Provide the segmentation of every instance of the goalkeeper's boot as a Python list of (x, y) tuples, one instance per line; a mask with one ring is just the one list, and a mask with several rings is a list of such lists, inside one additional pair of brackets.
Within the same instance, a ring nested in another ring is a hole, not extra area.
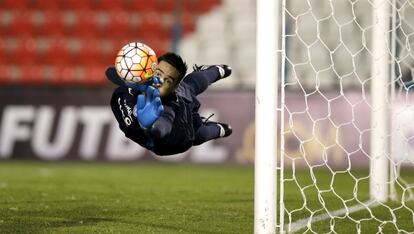
[(220, 130), (220, 133), (218, 138), (222, 138), (230, 136), (232, 133), (232, 127), (228, 124), (216, 122), (217, 126), (219, 126)]
[(214, 113), (207, 117), (201, 117), (202, 120), (204, 124), (208, 125), (213, 124), (219, 127), (220, 131), (219, 136), (216, 137), (218, 138), (223, 138), (228, 136), (232, 134), (232, 128), (229, 124), (218, 122), (211, 121), (209, 120), (213, 115), (214, 117)]
[(206, 70), (212, 68), (216, 67), (218, 70), (220, 75), (220, 79), (225, 78), (231, 75), (232, 71), (232, 68), (228, 65), (223, 64), (219, 65), (202, 65), (198, 66), (196, 63), (193, 67), (193, 70), (196, 71)]

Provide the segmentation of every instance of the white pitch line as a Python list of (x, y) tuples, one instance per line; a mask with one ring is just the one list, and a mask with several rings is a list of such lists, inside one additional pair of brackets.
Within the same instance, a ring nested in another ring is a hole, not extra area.
[[(357, 204), (359, 205), (352, 206), (347, 209), (346, 208), (338, 210), (331, 212), (331, 215), (327, 214), (327, 213), (316, 216), (312, 218), (312, 222), (310, 223), (313, 223), (325, 220), (329, 218), (331, 218), (331, 216), (339, 216), (347, 213), (347, 210), (349, 214), (355, 212), (362, 210), (365, 208), (370, 207), (375, 207), (381, 205), (378, 203), (373, 203), (373, 201), (367, 201), (366, 203), (369, 205), (363, 205)], [(298, 231), (303, 228), (306, 227), (309, 221), (309, 218), (305, 218), (294, 222), (290, 225), (290, 229), (287, 233), (292, 233)], [(284, 225), (287, 226), (289, 225)]]

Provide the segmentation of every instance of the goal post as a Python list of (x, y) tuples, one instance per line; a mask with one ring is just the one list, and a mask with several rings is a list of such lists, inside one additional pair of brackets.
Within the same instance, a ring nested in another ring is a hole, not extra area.
[(305, 0), (281, 0), (273, 1), (257, 0), (256, 65), (256, 90), (255, 103), (256, 107), (254, 225), (254, 233), (293, 233), (297, 232), (324, 233), (364, 233), (374, 231), (380, 233), (414, 233), (414, 110), (414, 50), (410, 49), (414, 46), (414, 4), (408, 0), (331, 0), (325, 1)]
[(371, 132), (370, 136), (371, 142), (370, 151), (371, 155), (370, 170), (370, 195), (371, 199), (382, 202), (386, 202), (388, 197), (388, 174), (390, 154), (390, 118), (389, 120), (390, 110), (389, 106), (390, 98), (390, 65), (391, 67), (389, 52), (391, 38), (387, 35), (390, 30), (391, 17), (391, 8), (388, 0), (374, 0), (372, 3), (373, 14), (372, 53), (372, 66), (371, 101), (372, 105), (371, 126)]
[(256, 60), (255, 119), (255, 181), (254, 210), (254, 232), (258, 234), (276, 233), (276, 177), (277, 119), (276, 115), (277, 99), (278, 69), (277, 48), (279, 35), (278, 30), (279, 25), (278, 20), (278, 1), (257, 0), (257, 27), (256, 38), (257, 44)]

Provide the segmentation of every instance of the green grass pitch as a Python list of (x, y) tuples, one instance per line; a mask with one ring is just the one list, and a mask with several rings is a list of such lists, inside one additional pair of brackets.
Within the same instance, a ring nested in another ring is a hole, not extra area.
[[(200, 165), (143, 163), (76, 163), (72, 162), (54, 163), (18, 161), (0, 161), (0, 233), (207, 233), (253, 233), (254, 173), (252, 166), (214, 165)], [(294, 181), (285, 181), (285, 204), (291, 216), (292, 222), (309, 217), (311, 213), (315, 216), (355, 205), (355, 180), (346, 173), (337, 173), (333, 175), (328, 171), (314, 172), (318, 183), (313, 183), (309, 171), (296, 171)], [(400, 203), (389, 202), (384, 206), (372, 207), (370, 212), (366, 210), (355, 212), (344, 218), (340, 217), (312, 223), (311, 229), (300, 229), (298, 233), (330, 233), (332, 228), (337, 233), (356, 233), (357, 227), (355, 220), (360, 220), (361, 233), (377, 233), (379, 225), (384, 233), (394, 233), (398, 231), (392, 223), (394, 214), (400, 229), (413, 233), (414, 202), (408, 200), (402, 207)], [(359, 180), (357, 196), (361, 201), (368, 199), (368, 187), (367, 172), (357, 171), (351, 173)], [(409, 171), (403, 174), (410, 181), (414, 181), (414, 174)], [(286, 171), (284, 177), (288, 179), (293, 176), (292, 171)], [(290, 220), (286, 212), (285, 223)], [(320, 197), (326, 203), (321, 206)], [(302, 197), (306, 195), (306, 203)]]
[[(310, 227), (302, 227), (297, 233), (358, 233), (358, 231), (365, 234), (372, 233), (414, 233), (414, 189), (413, 185), (406, 185), (400, 184), (396, 186), (398, 201), (390, 201), (385, 203), (371, 202), (369, 206), (365, 204), (369, 202), (369, 175), (367, 170), (362, 170), (336, 171), (333, 173), (328, 170), (313, 170), (313, 175), (311, 175), (310, 170), (301, 170), (294, 174), (290, 171), (285, 171), (285, 207), (289, 212), (292, 223), (305, 218), (314, 217), (313, 222)], [(402, 171), (401, 176), (408, 182), (414, 182), (414, 172), (410, 169), (406, 169)], [(360, 210), (350, 212), (346, 215), (346, 210), (352, 207), (360, 208)], [(324, 220), (314, 222), (317, 217), (325, 216)], [(285, 214), (285, 223), (289, 222), (289, 215)], [(316, 183), (310, 178), (315, 177)], [(402, 197), (404, 197), (404, 202), (400, 202)], [(334, 213), (342, 210), (342, 213)], [(289, 227), (285, 224), (285, 230)]]
[(2, 161), (0, 165), (0, 233), (206, 233), (253, 233), (253, 167), (225, 166), (206, 166), (159, 164), (140, 164), (139, 162), (128, 164), (90, 163), (70, 163), (8, 162)]

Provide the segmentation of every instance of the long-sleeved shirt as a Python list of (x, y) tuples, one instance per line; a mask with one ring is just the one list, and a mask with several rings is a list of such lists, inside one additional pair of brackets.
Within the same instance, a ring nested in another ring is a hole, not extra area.
[(140, 145), (152, 151), (158, 155), (170, 155), (180, 153), (189, 149), (193, 144), (195, 134), (195, 130), (198, 121), (194, 121), (193, 115), (197, 114), (200, 104), (196, 97), (192, 93), (188, 84), (182, 82), (173, 94), (162, 98), (162, 103), (164, 107), (164, 111), (149, 129), (143, 130), (139, 125), (138, 121), (132, 112), (137, 101), (137, 97), (140, 92), (123, 86), (116, 88), (111, 99), (111, 107), (121, 130), (125, 133), (125, 136), (136, 142)]

